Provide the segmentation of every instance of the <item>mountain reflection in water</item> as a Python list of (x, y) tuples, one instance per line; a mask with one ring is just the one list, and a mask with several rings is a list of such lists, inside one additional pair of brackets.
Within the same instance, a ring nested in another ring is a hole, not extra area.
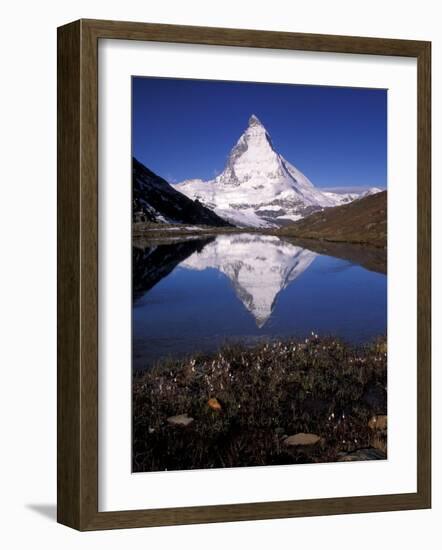
[(361, 267), (358, 263), (378, 271), (384, 271), (385, 251), (373, 250), (361, 247), (341, 247), (338, 253), (342, 259), (327, 255), (326, 245), (314, 251), (275, 236), (243, 233), (219, 235), (215, 237), (181, 240), (137, 243), (133, 250), (133, 364), (135, 368), (147, 367), (160, 358), (173, 357), (200, 351), (213, 351), (226, 341), (237, 340), (253, 343), (260, 339), (302, 337), (311, 332), (336, 335), (345, 340), (360, 342), (386, 332), (386, 275)]
[(283, 241), (274, 236), (244, 235), (222, 235), (213, 242), (204, 247), (202, 251), (195, 253), (186, 260), (182, 262), (181, 267), (188, 269), (200, 271), (211, 268), (216, 269), (228, 277), (231, 282), (237, 296), (255, 319), (258, 327), (263, 327), (273, 311), (277, 296), (284, 289), (307, 269), (316, 257), (315, 253)]

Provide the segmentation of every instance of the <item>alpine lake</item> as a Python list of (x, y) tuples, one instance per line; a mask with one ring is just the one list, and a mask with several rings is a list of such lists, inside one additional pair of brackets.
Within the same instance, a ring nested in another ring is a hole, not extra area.
[(293, 241), (270, 234), (225, 232), (212, 234), (164, 236), (133, 239), (133, 439), (132, 468), (134, 472), (259, 466), (387, 459), (387, 283), (385, 250), (356, 245)]
[(349, 343), (360, 344), (385, 334), (387, 326), (387, 281), (385, 251), (361, 246), (323, 244), (320, 250), (311, 243), (301, 243), (270, 235), (240, 233), (211, 236), (135, 241), (133, 251), (133, 369), (147, 369), (160, 360), (178, 358), (197, 352), (214, 352), (224, 345), (239, 341), (246, 345), (291, 338), (303, 339), (313, 334), (335, 337)]

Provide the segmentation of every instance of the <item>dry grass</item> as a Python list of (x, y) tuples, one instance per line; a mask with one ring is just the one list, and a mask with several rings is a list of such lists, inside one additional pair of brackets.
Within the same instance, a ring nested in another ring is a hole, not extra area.
[[(133, 375), (133, 471), (173, 470), (336, 461), (345, 453), (368, 447), (386, 450), (386, 433), (371, 430), (367, 424), (373, 415), (386, 414), (386, 389), (387, 379), (385, 338), (359, 348), (345, 345), (334, 339), (323, 339), (313, 336), (305, 341), (272, 342), (249, 348), (236, 345), (226, 347), (216, 354), (194, 356), (180, 361), (160, 363), (147, 372)], [(285, 437), (301, 432), (319, 434), (321, 443), (308, 447), (289, 447), (283, 444)], [(195, 419), (188, 427), (172, 426), (166, 421), (169, 416), (186, 414)], [(216, 399), (221, 408), (210, 406), (209, 399)]]
[(385, 191), (352, 202), (348, 204), (325, 209), (320, 212), (316, 212), (290, 225), (280, 229), (277, 234), (284, 236), (288, 236), (329, 241), (365, 244), (383, 248), (387, 246), (387, 192)]

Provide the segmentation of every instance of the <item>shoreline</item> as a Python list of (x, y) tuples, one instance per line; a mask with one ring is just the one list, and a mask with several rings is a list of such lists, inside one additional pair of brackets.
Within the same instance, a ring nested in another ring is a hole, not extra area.
[(231, 227), (193, 226), (183, 224), (179, 225), (144, 223), (137, 222), (132, 224), (132, 241), (134, 246), (138, 246), (140, 242), (165, 241), (171, 241), (181, 239), (185, 237), (207, 237), (230, 234), (251, 234), (275, 236), (285, 240), (308, 243), (314, 246), (323, 245), (339, 245), (358, 246), (382, 250), (386, 250), (386, 244), (380, 244), (378, 240), (367, 240), (342, 238), (338, 235), (331, 237), (311, 237), (292, 231), (288, 231), (286, 227), (273, 228)]
[(209, 228), (200, 226), (196, 227), (184, 227), (174, 226), (168, 229), (160, 228), (154, 228), (150, 227), (138, 228), (133, 231), (132, 245), (134, 249), (142, 250), (153, 246), (166, 245), (171, 245), (188, 241), (205, 240), (210, 241), (221, 235), (250, 235), (273, 236), (299, 247), (308, 249), (316, 253), (340, 258), (358, 264), (371, 271), (387, 274), (387, 252), (386, 248), (367, 243), (320, 239), (314, 239), (280, 234), (276, 231), (245, 228)]
[(301, 234), (291, 233), (287, 232), (284, 227), (276, 228), (233, 227), (189, 226), (183, 225), (153, 224), (141, 223), (133, 223), (132, 238), (134, 242), (140, 239), (152, 240), (180, 238), (187, 236), (202, 236), (200, 237), (228, 234), (244, 233), (275, 236), (285, 239), (290, 239), (315, 243), (324, 243), (358, 245), (382, 249), (387, 248), (383, 245), (380, 245), (378, 241), (372, 242), (368, 240), (354, 239), (344, 239), (337, 236), (333, 237), (306, 237)]

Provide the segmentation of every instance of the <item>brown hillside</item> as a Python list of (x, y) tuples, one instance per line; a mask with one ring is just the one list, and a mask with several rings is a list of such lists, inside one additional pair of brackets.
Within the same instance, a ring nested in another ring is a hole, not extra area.
[(280, 229), (278, 235), (310, 239), (318, 239), (327, 241), (356, 243), (373, 245), (379, 247), (386, 247), (387, 241), (387, 190), (355, 201), (349, 204), (325, 209), (321, 212), (317, 212), (295, 223)]

